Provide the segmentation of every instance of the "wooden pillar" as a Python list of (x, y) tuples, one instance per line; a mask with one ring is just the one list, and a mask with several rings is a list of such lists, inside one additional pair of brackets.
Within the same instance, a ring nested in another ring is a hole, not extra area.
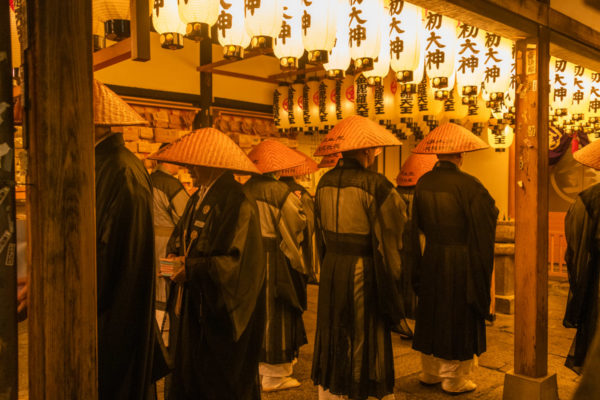
[[(213, 84), (212, 73), (202, 71), (200, 74), (200, 105), (201, 109), (196, 116), (193, 125), (194, 129), (212, 126), (212, 117), (210, 111), (213, 101)], [(200, 66), (210, 64), (212, 63), (212, 40), (206, 36), (200, 43)], [(217, 33), (216, 26), (211, 31), (211, 36), (216, 37)]]
[(96, 301), (94, 144), (92, 98), (92, 23), (91, 0), (38, 0), (28, 2), (28, 49), (26, 53), (27, 78), (26, 103), (30, 106), (26, 111), (28, 135), (30, 139), (28, 196), (31, 263), (30, 267), (29, 340), (29, 395), (31, 400), (46, 399), (97, 399)]
[(538, 38), (516, 41), (516, 67), (517, 79), (516, 102), (515, 178), (516, 182), (515, 195), (515, 301), (514, 374), (507, 374), (505, 381), (504, 399), (557, 399), (556, 375), (547, 376), (548, 356), (548, 180), (549, 39), (549, 29), (539, 26)]
[(9, 12), (9, 6), (5, 3), (0, 8), (0, 144), (5, 147), (0, 164), (0, 308), (0, 399), (16, 400), (18, 396), (18, 386), (17, 382), (18, 374), (17, 362), (18, 358), (17, 335), (16, 295), (17, 275), (16, 265), (15, 204), (14, 175), (14, 142), (12, 74), (11, 59), (11, 36)]

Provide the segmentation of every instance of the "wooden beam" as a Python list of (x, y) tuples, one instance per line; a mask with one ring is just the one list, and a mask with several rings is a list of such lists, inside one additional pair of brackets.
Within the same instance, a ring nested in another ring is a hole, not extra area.
[(14, 184), (14, 148), (13, 97), (11, 55), (11, 37), (9, 7), (0, 7), (0, 51), (5, 57), (0, 59), (0, 106), (0, 125), (0, 144), (8, 147), (7, 162), (0, 165), (0, 232), (2, 236), (0, 243), (0, 306), (0, 391), (6, 400), (16, 400), (18, 396), (18, 358), (16, 296), (17, 292), (16, 243), (15, 189)]
[(521, 40), (517, 42), (516, 62), (517, 82), (516, 110), (515, 175), (517, 186), (515, 190), (516, 237), (515, 244), (515, 329), (514, 362), (516, 374), (537, 378), (547, 376), (548, 326), (548, 171), (549, 84), (549, 28), (541, 27), (537, 40)]
[(131, 18), (130, 22), (131, 42), (131, 58), (135, 61), (146, 61), (150, 60), (150, 16), (149, 4), (147, 0), (130, 0)]
[(224, 59), (197, 67), (197, 72), (210, 72), (218, 67), (235, 63), (237, 63), (265, 54), (256, 52), (254, 53), (249, 53), (245, 55), (243, 59), (239, 60), (232, 59), (228, 59), (224, 58)]
[(273, 84), (277, 84), (279, 82), (277, 79), (267, 78), (247, 74), (239, 73), (231, 71), (219, 70), (215, 69), (210, 72), (213, 74), (232, 77), (235, 78), (243, 79), (261, 82)]
[[(208, 72), (200, 72), (200, 106), (201, 110), (197, 113), (193, 125), (194, 129), (212, 126), (211, 109), (213, 98), (213, 83), (212, 74)], [(200, 55), (199, 62), (200, 66), (211, 64), (213, 62), (212, 57), (212, 42), (205, 39), (200, 42)]]
[(276, 74), (271, 75), (268, 77), (269, 79), (278, 80), (298, 75), (304, 75), (308, 73), (323, 71), (324, 70), (323, 66), (320, 65), (318, 66), (307, 68), (300, 68), (296, 70), (292, 71), (288, 71)]
[(92, 78), (92, 0), (69, 1), (59, 0), (27, 2), (28, 12), (28, 35), (26, 101), (28, 105), (25, 125), (30, 132), (28, 203), (31, 262), (29, 266), (30, 287), (29, 330), (29, 399), (78, 399), (95, 400), (98, 396), (97, 373), (95, 208), (94, 181), (94, 139)]
[(132, 38), (127, 38), (109, 47), (100, 50), (93, 53), (93, 72), (110, 66), (130, 58), (132, 57)]

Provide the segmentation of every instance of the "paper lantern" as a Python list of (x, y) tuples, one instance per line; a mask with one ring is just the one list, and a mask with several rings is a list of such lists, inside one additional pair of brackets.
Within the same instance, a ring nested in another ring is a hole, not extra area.
[(281, 28), (283, 16), (283, 0), (245, 0), (245, 26), (248, 34), (251, 38), (251, 48), (271, 48), (273, 44), (273, 39), (279, 35)]
[(444, 102), (436, 100), (435, 89), (430, 85), (431, 79), (424, 77), (422, 81), (418, 86), (417, 91), (417, 99), (418, 115), (417, 122), (424, 133), (427, 133), (439, 125), (439, 118), (443, 110)]
[(182, 22), (186, 24), (186, 37), (198, 41), (204, 38), (208, 38), (208, 28), (216, 23), (219, 13), (219, 0), (178, 0), (179, 6), (179, 16)]
[(282, 132), (286, 131), (290, 126), (288, 116), (288, 95), (289, 85), (285, 83), (281, 83), (278, 87), (274, 92), (273, 99), (273, 119), (276, 127)]
[(345, 76), (345, 72), (350, 65), (351, 61), (349, 43), (349, 16), (350, 10), (348, 1), (342, 0), (338, 0), (338, 13), (336, 23), (336, 37), (335, 44), (328, 57), (328, 62), (324, 64), (324, 69), (327, 71), (328, 77), (333, 78), (340, 79)]
[(336, 116), (337, 120), (340, 120), (355, 114), (356, 105), (355, 107), (356, 97), (354, 81), (355, 80), (353, 76), (346, 76), (343, 80), (339, 81), (339, 84), (335, 87), (339, 86), (339, 91), (336, 87), (336, 95), (339, 96), (339, 102), (336, 101)]
[(328, 55), (335, 45), (336, 37), (336, 27), (337, 13), (340, 13), (339, 0), (304, 0), (304, 7), (302, 11), (302, 38), (304, 46), (308, 53), (308, 61), (314, 63), (324, 63), (328, 62)]
[(600, 117), (600, 73), (596, 72), (590, 72), (590, 100), (588, 108), (588, 115), (591, 117)]
[(512, 145), (514, 137), (514, 131), (510, 126), (506, 125), (507, 126), (496, 126), (488, 128), (488, 144), (497, 152), (503, 152)]
[[(391, 55), (390, 66), (395, 71), (398, 81), (405, 83), (411, 82), (415, 79), (414, 75), (420, 64), (423, 57), (424, 32), (423, 19), (423, 10), (419, 7), (400, 0), (391, 0), (389, 8), (389, 13), (391, 18), (389, 22), (390, 46)], [(421, 79), (417, 79), (416, 83), (420, 82)]]
[(355, 114), (360, 116), (373, 118), (374, 112), (372, 105), (373, 93), (372, 88), (368, 84), (367, 80), (363, 74), (358, 74), (354, 81), (355, 109)]
[(486, 32), (485, 47), (485, 53), (483, 57), (484, 73), (484, 99), (489, 102), (488, 106), (493, 109), (500, 110), (511, 84), (512, 70), (514, 60), (513, 53), (513, 47), (514, 43), (510, 40), (488, 32)]
[(482, 94), (477, 96), (477, 100), (475, 104), (470, 104), (468, 107), (468, 111), (466, 121), (464, 125), (469, 127), (472, 132), (478, 136), (480, 136), (483, 131), (484, 126), (486, 125), (491, 117), (491, 110), (487, 107), (487, 103), (483, 98)]
[(456, 80), (458, 92), (461, 97), (461, 102), (471, 105), (477, 103), (477, 96), (480, 92), (482, 83), (484, 79), (484, 57), (486, 48), (485, 43), (486, 32), (474, 26), (462, 23), (458, 28), (458, 39), (456, 49)]
[(591, 86), (591, 71), (584, 68), (583, 66), (575, 65), (573, 72), (573, 81), (572, 83), (573, 89), (571, 97), (571, 104), (570, 111), (574, 120), (583, 120), (585, 114), (586, 114), (589, 107)]
[(244, 0), (221, 0), (217, 22), (218, 40), (223, 47), (224, 57), (228, 59), (241, 59), (244, 55), (244, 50), (250, 43), (251, 39), (245, 28), (244, 5)]
[[(380, 51), (378, 57), (374, 62), (372, 70), (364, 71), (363, 74), (367, 79), (369, 85), (382, 85), (383, 81), (388, 74), (390, 69), (390, 40), (389, 31), (383, 28), (380, 34), (381, 39)], [(386, 9), (382, 7), (380, 18), (382, 26), (386, 27), (390, 25), (391, 18)]]
[(93, 18), (98, 20), (105, 26), (105, 37), (110, 40), (117, 41), (130, 37), (130, 0), (93, 0)]
[(288, 94), (288, 99), (291, 104), (292, 112), (288, 116), (289, 121), (292, 128), (296, 131), (303, 131), (305, 126), (304, 121), (304, 115), (303, 111), (304, 103), (304, 96), (303, 98), (305, 84), (302, 82), (296, 82), (290, 86)]
[(324, 122), (322, 125), (319, 115), (319, 97), (320, 93), (319, 86), (319, 81), (316, 79), (310, 79), (305, 83), (303, 90), (303, 108), (302, 106), (304, 124), (306, 127), (306, 131), (313, 132), (322, 129)]
[(351, 57), (354, 61), (354, 65), (356, 72), (360, 72), (372, 69), (373, 65), (374, 59), (378, 57), (381, 44), (380, 35), (383, 28), (381, 24), (381, 9), (383, 5), (381, 0), (365, 0), (359, 1), (355, 0), (351, 0), (350, 4), (349, 23), (349, 35), (350, 53)]
[(429, 11), (426, 15), (425, 36), (425, 57), (426, 71), (428, 76), (431, 80), (432, 87), (438, 91), (436, 99), (444, 100), (448, 97), (449, 91), (454, 87), (456, 46), (457, 41), (456, 30), (457, 24), (455, 20)]
[[(341, 79), (334, 80), (326, 79), (320, 83), (320, 94), (324, 84), (325, 86), (325, 98), (319, 97), (320, 107), (323, 102), (325, 103), (325, 115), (326, 119), (324, 127), (324, 131), (326, 132), (332, 128), (338, 121), (342, 119), (341, 98), (341, 91), (343, 80)], [(323, 119), (321, 109), (320, 111), (321, 120)], [(338, 108), (338, 102), (340, 105)]]
[(153, 25), (156, 31), (159, 33), (161, 46), (164, 48), (175, 50), (183, 47), (183, 36), (186, 32), (186, 25), (180, 20), (178, 8), (178, 0), (161, 0), (161, 2), (155, 2), (155, 6), (153, 10), (152, 17)]
[(274, 42), (274, 55), (280, 59), (280, 67), (284, 70), (296, 69), (298, 66), (298, 59), (303, 56), (304, 50), (302, 39), (301, 19), (302, 9), (300, 0), (283, 0), (283, 18), (280, 31)]
[[(445, 100), (443, 104), (443, 109), (441, 117), (441, 122), (450, 122), (458, 124), (462, 124), (462, 121), (467, 117), (469, 110), (469, 104), (464, 104), (462, 100), (463, 98), (462, 94), (458, 91), (458, 87), (456, 85), (455, 88), (451, 90), (448, 99)], [(476, 103), (476, 96), (474, 100)]]

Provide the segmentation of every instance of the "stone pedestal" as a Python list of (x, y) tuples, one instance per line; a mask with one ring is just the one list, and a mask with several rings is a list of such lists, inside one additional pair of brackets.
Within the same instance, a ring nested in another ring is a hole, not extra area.
[(495, 255), (494, 259), (495, 277), (495, 302), (496, 312), (504, 314), (514, 314), (514, 302), (515, 298), (514, 281), (515, 271), (514, 254), (515, 250), (514, 237), (514, 221), (499, 221), (496, 232)]
[(503, 400), (558, 400), (557, 377), (555, 373), (541, 378), (533, 378), (521, 375), (514, 374), (514, 371), (509, 371), (505, 376), (503, 396)]

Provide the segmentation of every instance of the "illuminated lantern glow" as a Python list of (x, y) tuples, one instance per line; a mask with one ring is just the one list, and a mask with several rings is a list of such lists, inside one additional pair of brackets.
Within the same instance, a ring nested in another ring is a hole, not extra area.
[(475, 135), (480, 136), (483, 131), (484, 127), (492, 116), (491, 114), (491, 110), (486, 106), (486, 102), (483, 98), (482, 94), (477, 96), (477, 100), (475, 104), (470, 104), (468, 107), (467, 120), (464, 125), (470, 125), (470, 129)]
[[(436, 92), (430, 83), (432, 79), (425, 76), (417, 88), (417, 98), (418, 116), (417, 121), (422, 131), (427, 133), (439, 125), (439, 117), (443, 111), (444, 103), (443, 101), (436, 101)], [(418, 139), (418, 136), (415, 132), (415, 138)]]
[(386, 28), (381, 26), (381, 9), (383, 5), (381, 0), (350, 0), (349, 25), (349, 34), (350, 54), (354, 62), (355, 71), (360, 72), (369, 70), (373, 68), (374, 59), (378, 57), (380, 48), (381, 38), (381, 31)]
[[(288, 93), (288, 101), (291, 102), (292, 112), (288, 114), (288, 118), (291, 126), (293, 126), (293, 130), (303, 132), (305, 125), (304, 121), (305, 117), (303, 110), (304, 106), (304, 98), (305, 84), (302, 82), (296, 82), (290, 86), (290, 89)], [(292, 120), (295, 121), (292, 125)]]
[(304, 124), (307, 128), (308, 133), (320, 130), (324, 124), (321, 123), (319, 112), (320, 111), (319, 106), (319, 81), (315, 78), (307, 81), (303, 89), (303, 112)]
[(455, 63), (457, 36), (456, 33), (457, 22), (450, 18), (431, 12), (427, 12), (425, 30), (425, 61), (427, 74), (431, 81), (431, 85), (436, 91), (436, 100), (446, 100), (449, 95), (449, 91), (454, 87), (455, 71)]
[(572, 82), (573, 89), (571, 97), (571, 105), (570, 109), (573, 119), (579, 121), (583, 120), (586, 113), (589, 107), (591, 86), (591, 73), (582, 66), (574, 65), (573, 74), (573, 84)]
[(224, 57), (228, 59), (242, 59), (244, 55), (244, 49), (249, 46), (251, 39), (245, 28), (244, 5), (244, 0), (220, 0), (219, 14), (217, 18), (217, 27), (219, 43), (223, 46)]
[[(362, 72), (367, 79), (369, 85), (374, 86), (383, 86), (383, 81), (389, 73), (391, 57), (390, 54), (390, 37), (387, 29), (383, 29), (381, 32), (381, 42), (379, 55), (373, 64), (373, 68), (370, 70)], [(383, 27), (390, 26), (391, 17), (385, 8), (381, 8), (380, 20)]]
[(186, 32), (186, 25), (180, 20), (178, 8), (178, 0), (161, 0), (160, 2), (156, 2), (152, 14), (152, 20), (154, 28), (160, 35), (160, 43), (163, 48), (175, 50), (183, 47), (183, 36)]
[(484, 62), (484, 98), (488, 103), (488, 107), (500, 112), (506, 95), (510, 88), (512, 75), (513, 57), (513, 47), (514, 43), (510, 40), (494, 34), (486, 32)]
[[(326, 120), (324, 128), (325, 132), (331, 129), (338, 121), (342, 119), (341, 98), (343, 79), (332, 80), (330, 79), (324, 79), (320, 85), (320, 93), (323, 84), (326, 84), (326, 90), (325, 99), (319, 98), (320, 106), (324, 100), (326, 104), (326, 115), (325, 113)], [(320, 110), (321, 121), (322, 119), (322, 115)]]
[(566, 117), (570, 106), (573, 92), (574, 69), (574, 65), (564, 60), (553, 57), (550, 58), (550, 82), (551, 86), (550, 97), (550, 104), (555, 116), (560, 117)]
[(274, 42), (274, 55), (280, 59), (280, 67), (284, 70), (290, 70), (297, 69), (298, 65), (298, 59), (304, 54), (304, 48), (302, 42), (301, 17), (302, 10), (300, 0), (283, 0), (283, 18), (280, 31)]
[(330, 78), (339, 79), (344, 78), (346, 71), (350, 65), (351, 61), (349, 43), (349, 16), (350, 10), (348, 1), (342, 0), (338, 0), (338, 16), (336, 26), (336, 35), (335, 44), (328, 57), (328, 62), (324, 64), (324, 68), (327, 72), (327, 76)]
[(273, 39), (278, 36), (281, 30), (283, 15), (283, 0), (245, 0), (245, 26), (248, 34), (251, 38), (251, 47), (267, 49), (273, 47)]
[(508, 125), (499, 125), (497, 126), (490, 126), (488, 129), (488, 144), (497, 152), (503, 152), (512, 145), (514, 137), (514, 132), (513, 128)]
[[(414, 76), (418, 69), (419, 65), (423, 66), (424, 64), (421, 60), (423, 57), (424, 32), (423, 19), (423, 10), (416, 6), (405, 2), (401, 0), (391, 0), (389, 8), (390, 19), (389, 23), (390, 47), (391, 54), (390, 67), (395, 71), (398, 81), (404, 83), (412, 82), (418, 84), (422, 79)], [(424, 68), (421, 68), (421, 74)]]
[(486, 32), (476, 27), (462, 23), (458, 28), (458, 40), (456, 48), (456, 80), (458, 91), (461, 97), (461, 101), (466, 105), (472, 105), (477, 103), (477, 96), (480, 92), (482, 83), (484, 79), (484, 68), (485, 42)]
[(93, 12), (94, 18), (98, 20), (104, 25), (105, 35), (106, 39), (114, 41), (119, 41), (124, 39), (130, 37), (130, 0), (95, 0), (93, 3)]
[(285, 132), (289, 128), (288, 111), (288, 105), (287, 101), (288, 95), (289, 85), (285, 83), (280, 83), (278, 87), (274, 92), (273, 99), (273, 118), (275, 125), (281, 133)]
[[(320, 133), (326, 133), (330, 129), (329, 127), (335, 120), (335, 81), (325, 79), (319, 82), (318, 91), (318, 99), (319, 127)], [(333, 92), (333, 98), (332, 95), (332, 90)]]
[[(463, 103), (463, 97), (459, 91), (457, 85), (452, 91), (451, 89), (448, 99), (444, 100), (443, 107), (442, 122), (449, 122), (457, 124), (462, 125), (463, 120), (467, 117), (469, 110), (469, 105)], [(476, 96), (475, 101), (476, 103)]]
[(178, 0), (179, 6), (179, 16), (182, 22), (186, 24), (186, 37), (198, 41), (204, 38), (208, 38), (209, 33), (208, 32), (209, 27), (216, 23), (219, 13), (219, 0)]
[(512, 46), (512, 51), (511, 78), (510, 85), (505, 97), (504, 101), (504, 105), (505, 105), (507, 109), (511, 110), (515, 107), (516, 93), (516, 45), (513, 41)]
[(373, 92), (369, 86), (367, 80), (363, 74), (358, 74), (354, 81), (355, 107), (355, 114), (360, 116), (372, 118), (374, 116), (373, 111), (374, 111), (372, 106), (373, 102)]
[(333, 49), (336, 39), (336, 26), (337, 15), (340, 11), (338, 0), (302, 0), (304, 4), (302, 12), (302, 36), (304, 47), (308, 53), (308, 61), (312, 63), (328, 63), (328, 53)]
[[(337, 81), (340, 83), (336, 84), (336, 118), (338, 121), (355, 114), (355, 109), (356, 95), (355, 91), (354, 78), (353, 76), (346, 76), (343, 80)], [(339, 103), (337, 99), (339, 95)], [(339, 91), (337, 88), (339, 86)]]

